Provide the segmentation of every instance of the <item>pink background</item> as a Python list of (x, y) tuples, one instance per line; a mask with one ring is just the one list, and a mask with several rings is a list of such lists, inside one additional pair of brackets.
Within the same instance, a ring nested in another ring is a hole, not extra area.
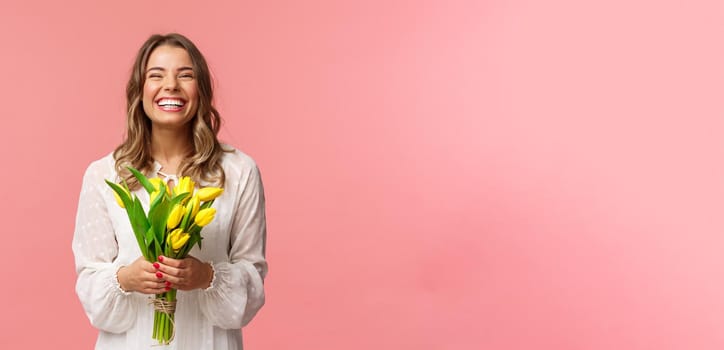
[(123, 130), (124, 88), (136, 49), (153, 32), (179, 31), (189, 36), (205, 54), (217, 79), (218, 106), (226, 122), (221, 138), (254, 156), (262, 170), (268, 196), (268, 304), (245, 331), (247, 349), (720, 349), (724, 347), (724, 126), (722, 122), (724, 17), (721, 1), (522, 1), (206, 1), (150, 1), (3, 1), (0, 5), (2, 134), (2, 265), (0, 297), (0, 349), (92, 348), (96, 337), (74, 293), (74, 265), (70, 246), (81, 177), (88, 163), (107, 154), (120, 142)]

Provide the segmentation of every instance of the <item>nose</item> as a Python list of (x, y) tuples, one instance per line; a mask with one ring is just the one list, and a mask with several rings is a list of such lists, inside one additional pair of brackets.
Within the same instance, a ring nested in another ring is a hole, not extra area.
[(171, 91), (176, 91), (178, 88), (178, 83), (176, 77), (172, 75), (168, 75), (164, 80), (164, 90)]

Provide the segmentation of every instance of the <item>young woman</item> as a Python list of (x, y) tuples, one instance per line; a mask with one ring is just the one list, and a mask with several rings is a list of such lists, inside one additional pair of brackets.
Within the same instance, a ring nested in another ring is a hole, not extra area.
[[(76, 291), (92, 325), (99, 329), (96, 349), (159, 349), (152, 337), (154, 311), (148, 299), (171, 288), (178, 289), (175, 319), (175, 337), (167, 349), (242, 349), (241, 328), (251, 320), (264, 303), (264, 278), (267, 272), (265, 253), (266, 230), (264, 193), (259, 171), (254, 161), (239, 150), (220, 144), (217, 138), (221, 119), (213, 105), (211, 79), (205, 59), (193, 43), (180, 34), (152, 35), (139, 50), (127, 88), (127, 127), (125, 140), (109, 155), (90, 164), (84, 175), (77, 216), (73, 244), (77, 274)], [(190, 257), (180, 260), (159, 256), (157, 262), (148, 262), (142, 257), (125, 211), (117, 205), (112, 192), (104, 180), (118, 181), (124, 179), (147, 208), (149, 196), (125, 168), (130, 165), (151, 177), (162, 177), (173, 187), (181, 176), (190, 176), (198, 185), (224, 187), (224, 193), (215, 200), (216, 218), (202, 230), (202, 250), (197, 246), (190, 251)]]

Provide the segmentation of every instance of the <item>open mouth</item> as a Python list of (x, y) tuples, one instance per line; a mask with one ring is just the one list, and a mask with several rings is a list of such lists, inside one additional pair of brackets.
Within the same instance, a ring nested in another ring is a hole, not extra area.
[(158, 100), (157, 99), (156, 103), (162, 111), (177, 111), (182, 110), (186, 103), (186, 101), (182, 99), (176, 98), (162, 98)]

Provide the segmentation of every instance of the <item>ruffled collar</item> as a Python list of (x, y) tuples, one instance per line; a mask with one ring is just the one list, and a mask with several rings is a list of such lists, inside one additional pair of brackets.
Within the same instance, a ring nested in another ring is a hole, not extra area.
[(162, 166), (158, 161), (154, 160), (153, 165), (153, 174), (158, 176), (164, 179), (164, 182), (168, 183), (169, 180), (173, 180), (174, 184), (178, 182), (178, 178), (177, 175), (173, 174), (168, 174), (164, 172), (161, 171), (162, 167)]

